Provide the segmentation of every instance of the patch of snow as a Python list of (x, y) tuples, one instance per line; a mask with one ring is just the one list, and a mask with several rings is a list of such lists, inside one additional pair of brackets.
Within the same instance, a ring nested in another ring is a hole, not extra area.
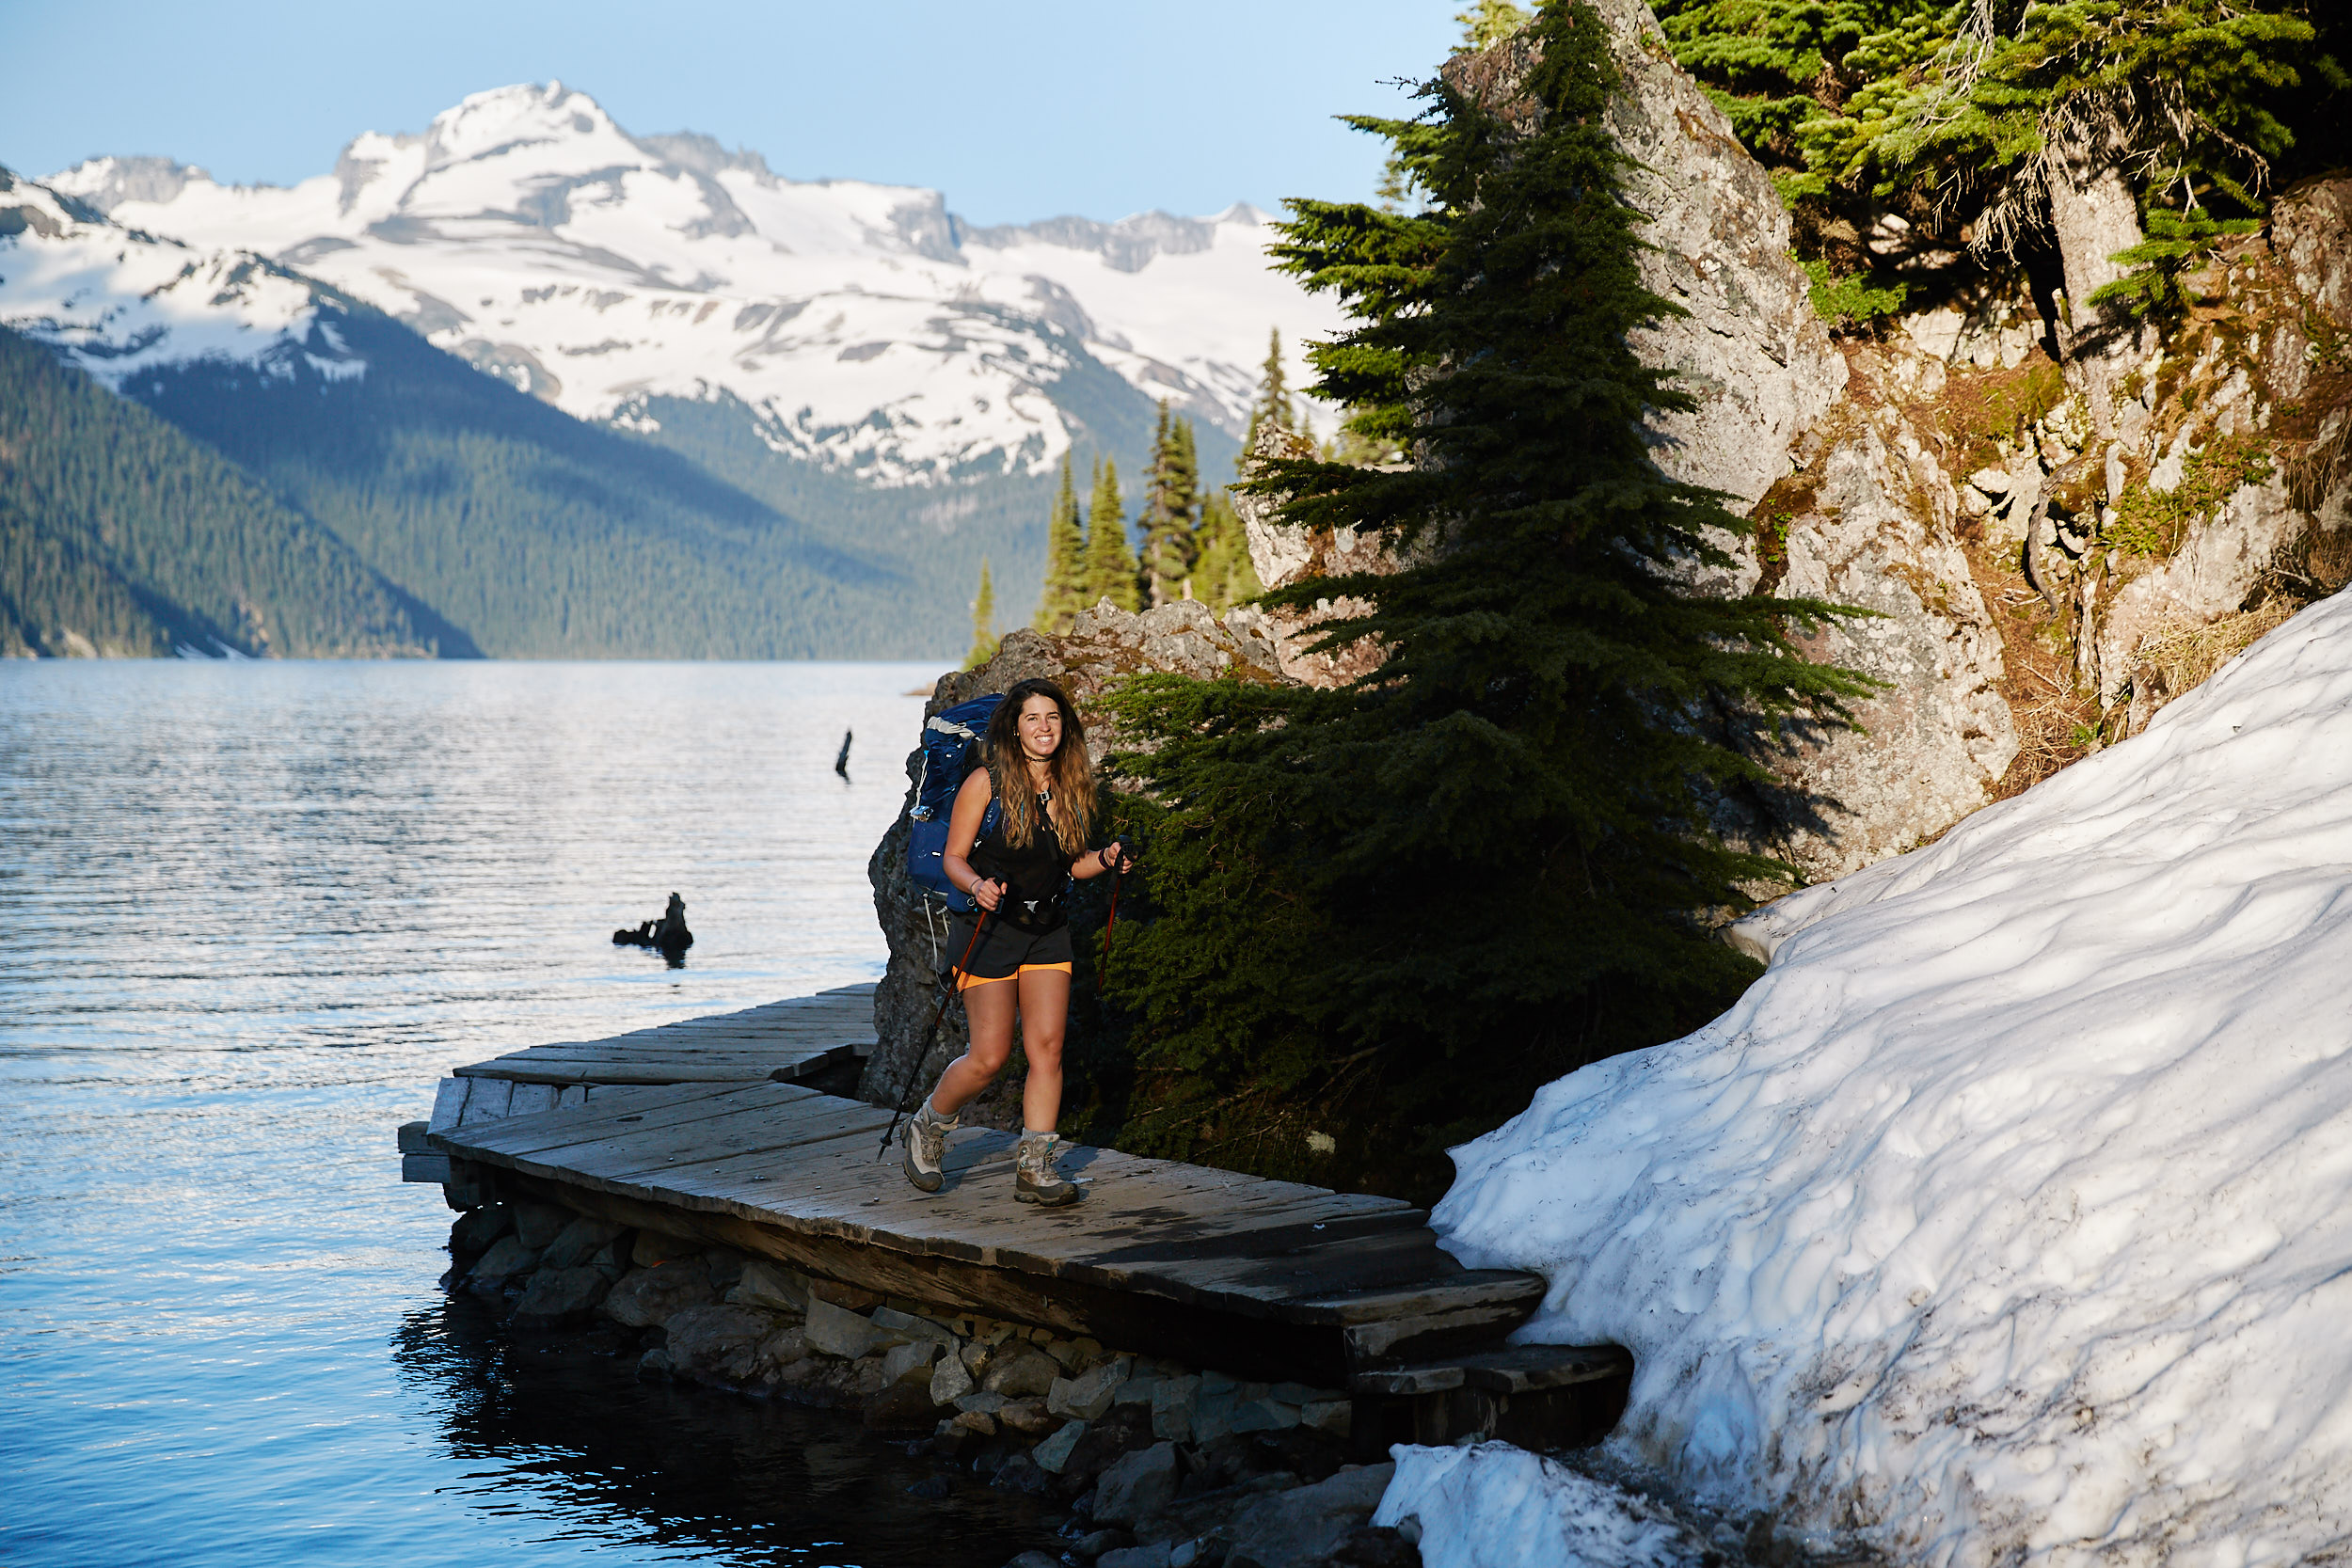
[(1964, 822), (1937, 844), (1767, 910), (1772, 966), (1731, 1011), (1685, 1039), (1585, 1068), (1548, 1086), (1507, 1126), (1454, 1152), (1460, 1174), (1433, 1221), (1466, 1264), (1541, 1269), (1551, 1289), (1522, 1339), (1626, 1344), (1638, 1358), (1630, 1406), (1611, 1449), (1709, 1508), (1775, 1511), (1787, 1525), (1915, 1562), (2262, 1567), (2343, 1553), (2352, 1526), (2352, 594), (2300, 613), (2137, 736)]
[(363, 374), (366, 363), (337, 337), (329, 318), (342, 308), (324, 299), (316, 287), (249, 253), (201, 250), (99, 221), (40, 184), (18, 180), (0, 191), (0, 208), (13, 213), (18, 231), (0, 237), (0, 324), (60, 351), (113, 389), (156, 367), (201, 360), (244, 366), (271, 376), (291, 377), (302, 362), (328, 380)]
[[(1339, 329), (1339, 309), (1267, 268), (1268, 219), (1242, 203), (1208, 219), (1142, 214), (1106, 225), (1081, 219), (967, 231), (933, 190), (852, 181), (785, 181), (755, 157), (689, 148), (689, 137), (631, 138), (587, 95), (554, 82), (473, 94), (416, 135), (362, 135), (346, 147), (335, 171), (287, 188), (221, 186), (199, 169), (151, 160), (94, 160), (54, 177), (56, 188), (103, 206), (117, 221), (209, 248), (260, 251), (388, 311), (445, 348), (585, 420), (640, 420), (647, 398), (737, 399), (759, 414), (773, 445), (878, 485), (936, 484), (973, 472), (1047, 472), (1071, 446), (1075, 430), (1046, 392), (1089, 355), (1146, 394), (1239, 436), (1272, 328), (1281, 329), (1292, 385), (1306, 383), (1305, 342)], [(1327, 430), (1334, 412), (1315, 406), (1310, 418)]]
[(1695, 1568), (1705, 1548), (1665, 1511), (1638, 1497), (1505, 1443), (1457, 1448), (1395, 1446), (1390, 1450), (1397, 1467), (1371, 1521), (1378, 1527), (1418, 1526), (1421, 1560), (1426, 1568)]

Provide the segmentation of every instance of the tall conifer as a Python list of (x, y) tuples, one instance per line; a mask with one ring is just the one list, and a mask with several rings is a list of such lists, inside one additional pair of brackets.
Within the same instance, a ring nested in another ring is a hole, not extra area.
[(1049, 514), (1046, 566), (1039, 606), (1033, 623), (1036, 630), (1056, 636), (1067, 633), (1076, 613), (1086, 607), (1086, 543), (1074, 491), (1072, 455), (1066, 453), (1061, 467), (1059, 487)]
[(1442, 1183), (1442, 1148), (1523, 1107), (1533, 1087), (1584, 1061), (1691, 1028), (1735, 996), (1755, 967), (1704, 932), (1701, 917), (1788, 868), (1723, 846), (1708, 823), (1713, 788), (1766, 775), (1700, 718), (1713, 712), (1840, 720), (1865, 681), (1806, 660), (1790, 637), (1841, 612), (1813, 600), (1710, 597), (1690, 587), (1692, 563), (1728, 564), (1716, 538), (1751, 530), (1717, 495), (1666, 480), (1650, 460), (1644, 416), (1692, 402), (1629, 347), (1629, 334), (1676, 309), (1641, 284), (1626, 156), (1602, 121), (1613, 79), (1601, 20), (1583, 0), (1546, 0), (1534, 25), (1541, 58), (1522, 88), (1540, 117), (1523, 133), (1436, 79), (1421, 121), (1357, 121), (1396, 141), (1430, 206), (1408, 217), (1360, 205), (1294, 200), (1278, 259), (1313, 289), (1340, 295), (1353, 328), (1313, 353), (1319, 396), (1352, 409), (1359, 432), (1421, 455), (1409, 469), (1295, 458), (1271, 463), (1250, 487), (1284, 499), (1283, 524), (1373, 532), (1408, 562), (1393, 574), (1309, 578), (1265, 596), (1295, 610), (1348, 597), (1367, 607), (1321, 628), (1326, 650), (1373, 639), (1386, 657), (1370, 676), (1339, 690), (1142, 675), (1116, 699), (1137, 744), (1118, 765), (1146, 788), (1126, 809), (1151, 834), (1146, 876), (1158, 911), (1113, 957), (1111, 993), (1131, 1013), (1143, 1101), (1131, 1103), (1122, 1143), (1273, 1164), (1305, 1125), (1343, 1130), (1336, 1178), (1427, 1191)]
[(974, 642), (963, 668), (976, 669), (994, 656), (999, 641), (994, 626), (995, 604), (990, 564), (984, 556), (981, 565), (977, 593), (973, 605), (974, 618)]
[(1167, 402), (1161, 402), (1141, 513), (1143, 574), (1150, 603), (1156, 606), (1184, 596), (1198, 551), (1198, 476), (1193, 436), (1187, 421), (1171, 416)]
[(1262, 426), (1269, 421), (1282, 430), (1296, 430), (1300, 422), (1288, 394), (1279, 328), (1270, 329), (1269, 353), (1262, 367), (1262, 377), (1252, 406), (1238, 462), (1245, 473)]
[(1089, 505), (1086, 546), (1085, 605), (1089, 609), (1106, 597), (1119, 608), (1132, 612), (1140, 608), (1138, 568), (1127, 538), (1123, 508), (1115, 464), (1105, 459), (1097, 469)]

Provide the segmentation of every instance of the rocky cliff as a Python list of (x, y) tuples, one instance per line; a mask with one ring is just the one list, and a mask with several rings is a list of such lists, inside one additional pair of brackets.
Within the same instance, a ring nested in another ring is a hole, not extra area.
[[(2130, 729), (2311, 596), (2343, 583), (2352, 451), (2346, 373), (2352, 335), (2352, 181), (2320, 182), (2280, 201), (2267, 237), (2237, 242), (2200, 280), (2193, 318), (2135, 367), (2068, 356), (2020, 278), (1946, 270), (1920, 286), (1924, 305), (1881, 336), (1832, 341), (1789, 249), (1789, 220), (1768, 178), (1698, 85), (1674, 64), (1641, 0), (1597, 0), (1623, 81), (1610, 126), (1640, 165), (1629, 190), (1646, 218), (1644, 280), (1682, 311), (1644, 334), (1644, 352), (1679, 373), (1699, 406), (1653, 420), (1659, 464), (1674, 477), (1725, 492), (1758, 526), (1715, 590), (1826, 598), (1871, 612), (1822, 635), (1810, 652), (1883, 681), (1854, 731), (1791, 733), (1773, 765), (1784, 788), (1724, 803), (1725, 830), (1826, 879), (1931, 840), (1965, 816)], [(1335, 570), (1381, 569), (1371, 541), (1281, 530), (1261, 498), (1241, 502), (1255, 567), (1268, 587)], [(1513, 120), (1532, 113), (1517, 90), (1535, 58), (1523, 39), (1450, 61), (1447, 79)], [(1306, 654), (1313, 626), (1345, 604), (1273, 619), (1283, 672), (1314, 685), (1344, 682), (1376, 663), (1375, 648)]]

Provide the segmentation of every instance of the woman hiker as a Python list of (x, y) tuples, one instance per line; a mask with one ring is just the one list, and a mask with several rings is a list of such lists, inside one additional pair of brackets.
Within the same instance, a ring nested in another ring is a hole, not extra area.
[[(1082, 726), (1065, 693), (1051, 681), (1030, 678), (1014, 685), (992, 715), (981, 751), (985, 765), (966, 778), (953, 803), (943, 863), (946, 878), (986, 911), (986, 926), (973, 945), (973, 914), (962, 914), (949, 950), (969, 953), (956, 975), (969, 1023), (970, 1043), (906, 1125), (903, 1167), (912, 1184), (928, 1194), (942, 1187), (945, 1134), (957, 1127), (961, 1109), (980, 1093), (1009, 1061), (1017, 1012), (1028, 1068), (1024, 1092), (1024, 1129), (1016, 1158), (1016, 1200), (1050, 1206), (1077, 1202), (1085, 1193), (1056, 1169), (1064, 1039), (1074, 957), (1062, 896), (1068, 879), (1089, 879), (1136, 863), (1120, 844), (1086, 850), (1095, 824), (1096, 789)], [(992, 798), (1003, 803), (985, 837), (979, 832)]]

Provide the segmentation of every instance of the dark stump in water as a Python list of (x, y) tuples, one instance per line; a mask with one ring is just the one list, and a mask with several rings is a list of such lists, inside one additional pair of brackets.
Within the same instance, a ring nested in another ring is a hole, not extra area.
[(633, 928), (624, 927), (614, 930), (612, 940), (614, 945), (637, 946), (659, 951), (675, 962), (692, 945), (694, 939), (686, 923), (684, 901), (675, 891), (670, 895), (664, 915), (658, 921), (647, 921)]

